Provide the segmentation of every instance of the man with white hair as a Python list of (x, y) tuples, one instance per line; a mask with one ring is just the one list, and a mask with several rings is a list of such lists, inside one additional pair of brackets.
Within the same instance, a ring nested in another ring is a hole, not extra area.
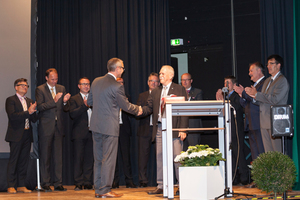
[[(174, 75), (174, 69), (168, 65), (164, 65), (161, 69), (159, 74), (160, 82), (162, 85), (154, 89), (149, 96), (147, 101), (147, 105), (143, 107), (143, 115), (147, 115), (153, 112), (153, 124), (152, 141), (156, 140), (157, 170), (157, 187), (154, 191), (149, 191), (148, 194), (163, 194), (163, 181), (162, 146), (162, 128), (161, 119), (162, 115), (161, 108), (162, 100), (164, 97), (173, 95), (180, 96), (184, 96), (187, 101), (187, 96), (185, 88), (182, 86), (172, 82)], [(173, 131), (173, 158), (180, 154), (183, 148), (183, 141), (186, 137), (186, 133), (184, 132)], [(179, 117), (173, 117), (172, 120), (173, 128), (188, 128), (188, 117), (177, 116)], [(179, 175), (178, 168), (180, 165), (180, 163), (175, 163), (175, 169), (177, 181), (179, 180)], [(179, 190), (177, 190), (176, 195), (179, 195)]]

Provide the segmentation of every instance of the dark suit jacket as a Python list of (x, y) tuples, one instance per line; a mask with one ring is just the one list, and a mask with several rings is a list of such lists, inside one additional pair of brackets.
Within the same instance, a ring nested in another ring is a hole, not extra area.
[(119, 111), (121, 107), (123, 111), (133, 114), (137, 114), (139, 110), (138, 106), (130, 103), (125, 95), (124, 86), (117, 82), (113, 76), (109, 74), (104, 75), (106, 76), (99, 77), (94, 80), (92, 84), (88, 100), (88, 105), (93, 106), (93, 112), (91, 118), (90, 126), (90, 130), (99, 133), (112, 136), (119, 136)]
[(73, 120), (72, 131), (72, 140), (77, 139), (83, 139), (87, 138), (87, 135), (90, 134), (88, 126), (88, 116), (87, 111), (89, 108), (84, 104), (83, 99), (80, 93), (78, 93), (70, 98), (70, 108), (69, 112), (70, 116)]
[(56, 83), (55, 89), (56, 87), (56, 93), (62, 92), (63, 96), (55, 103), (50, 91), (46, 83), (44, 83), (36, 88), (36, 93), (37, 109), (40, 113), (40, 120), (38, 129), (39, 131), (39, 135), (44, 136), (42, 135), (48, 136), (53, 133), (54, 133), (55, 125), (55, 117), (57, 117), (57, 126), (59, 131), (61, 135), (64, 135), (64, 129), (63, 131), (64, 124), (64, 120), (63, 111), (68, 111), (69, 107), (69, 103), (68, 101), (66, 105), (63, 104), (63, 98), (66, 93), (65, 87), (61, 85), (57, 84)]
[[(142, 136), (144, 137), (149, 136), (150, 118), (150, 117), (152, 113), (149, 114), (149, 115), (138, 118), (139, 120), (139, 124), (138, 129), (137, 136)], [(149, 90), (139, 94), (137, 105), (142, 106), (142, 107), (147, 105), (147, 101), (149, 94)]]
[[(230, 104), (235, 108), (236, 114), (236, 119), (237, 123), (238, 133), (241, 134), (244, 132), (244, 126), (243, 111), (244, 113), (243, 108), (240, 103), (240, 96), (235, 92), (234, 92), (229, 96)], [(234, 121), (235, 119), (233, 113), (233, 111), (231, 111), (231, 120)], [(236, 126), (232, 127), (235, 131), (235, 127)]]
[[(35, 112), (30, 115), (28, 111), (24, 111), (23, 108), (22, 104), (17, 95), (14, 95), (7, 98), (6, 101), (5, 107), (8, 118), (8, 126), (5, 141), (10, 142), (16, 142), (20, 141), (23, 135), (24, 130), (25, 126), (25, 119), (29, 118), (29, 126), (30, 126), (29, 130), (31, 134), (31, 138), (32, 136), (32, 129), (30, 121), (31, 122), (36, 122), (38, 118), (38, 116), (36, 112)], [(32, 99), (26, 98), (27, 108), (31, 107), (30, 106), (30, 103), (34, 103)]]
[[(197, 88), (191, 87), (191, 90), (189, 91), (189, 95), (188, 99), (191, 101), (194, 101), (203, 100), (203, 94), (202, 90)], [(203, 127), (201, 117), (197, 116), (190, 116), (189, 119), (189, 128), (201, 128)]]
[[(242, 98), (240, 98), (240, 104), (245, 108), (245, 112), (246, 118), (249, 124), (249, 129), (252, 130), (256, 130), (260, 129), (260, 123), (259, 110), (259, 106), (253, 103), (253, 98), (248, 95), (247, 95), (245, 91), (243, 91), (242, 94)], [(258, 92), (260, 92), (262, 88), (265, 78), (263, 78), (255, 87)]]
[[(158, 117), (160, 104), (160, 100), (162, 88), (162, 86), (159, 86), (152, 91), (148, 98), (146, 106), (143, 106), (143, 116), (151, 114), (153, 111), (153, 121), (154, 127), (153, 125), (152, 141), (154, 141), (157, 133), (157, 127), (156, 125), (158, 121)], [(187, 96), (186, 91), (184, 87), (175, 83), (171, 83), (171, 85), (169, 91), (167, 95), (169, 95), (173, 94), (179, 96), (184, 96), (187, 100)], [(180, 116), (181, 117), (174, 117), (172, 118), (172, 122), (173, 128), (187, 128), (188, 126), (188, 117), (184, 117)], [(177, 131), (173, 131), (173, 138), (178, 138), (178, 133)]]
[[(130, 140), (130, 136), (132, 135), (131, 126), (130, 117), (132, 117), (132, 115), (122, 110), (122, 114), (121, 115), (123, 124), (121, 125), (120, 123), (120, 135), (123, 134), (121, 135), (128, 136), (129, 138), (129, 142)], [(125, 95), (129, 101), (131, 101), (130, 99), (130, 95), (129, 95), (125, 93)]]

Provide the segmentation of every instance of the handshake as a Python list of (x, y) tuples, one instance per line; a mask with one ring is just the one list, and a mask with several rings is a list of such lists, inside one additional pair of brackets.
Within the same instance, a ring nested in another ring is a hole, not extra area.
[(139, 111), (137, 115), (138, 116), (142, 115), (143, 114), (143, 110), (141, 106), (139, 106)]

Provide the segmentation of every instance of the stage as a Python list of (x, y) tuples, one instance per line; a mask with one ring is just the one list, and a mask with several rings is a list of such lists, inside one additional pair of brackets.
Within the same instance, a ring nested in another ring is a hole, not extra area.
[[(87, 199), (95, 199), (94, 194), (94, 190), (90, 190), (74, 191), (74, 186), (65, 186), (68, 190), (63, 192), (59, 192), (55, 191), (46, 193), (44, 192), (38, 192), (34, 191), (31, 193), (25, 193), (9, 194), (6, 192), (0, 192), (0, 199), (3, 200), (48, 200), (52, 199), (59, 200)], [(142, 188), (127, 188), (124, 186), (120, 186), (120, 188), (111, 190), (117, 193), (123, 193), (124, 195), (118, 199), (129, 200), (138, 200), (155, 199), (159, 200), (160, 199), (167, 199), (160, 195), (148, 195), (147, 192), (156, 188), (152, 187)], [(225, 199), (236, 199), (240, 200), (249, 199), (275, 199), (271, 196), (266, 194), (267, 193), (262, 193), (260, 189), (254, 188), (245, 188), (241, 186), (234, 186), (233, 189), (235, 193), (244, 193), (254, 195), (256, 195), (256, 197), (237, 196)], [(300, 199), (300, 191), (292, 191), (287, 193), (288, 199)], [(179, 200), (179, 196), (175, 196), (174, 199)], [(277, 198), (282, 200), (282, 196), (278, 196)], [(177, 189), (175, 187), (175, 192)]]

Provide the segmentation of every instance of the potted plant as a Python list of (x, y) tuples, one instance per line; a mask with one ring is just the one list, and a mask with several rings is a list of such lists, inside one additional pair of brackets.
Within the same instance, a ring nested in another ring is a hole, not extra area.
[(268, 152), (261, 154), (258, 158), (253, 161), (251, 175), (252, 173), (252, 178), (259, 189), (268, 193), (270, 192), (274, 193), (276, 200), (277, 198), (277, 194), (281, 194), (285, 191), (291, 189), (296, 180), (296, 168), (293, 161), (289, 156), (285, 155), (280, 152)]
[(179, 177), (180, 199), (186, 199), (193, 200), (191, 199), (204, 200), (211, 199), (223, 193), (224, 187), (224, 168), (218, 165), (219, 161), (225, 161), (219, 149), (215, 149), (211, 148), (207, 145), (198, 145), (194, 146), (189, 146), (187, 151), (182, 151), (180, 155), (177, 155), (174, 161), (179, 162), (183, 165), (179, 169)]

